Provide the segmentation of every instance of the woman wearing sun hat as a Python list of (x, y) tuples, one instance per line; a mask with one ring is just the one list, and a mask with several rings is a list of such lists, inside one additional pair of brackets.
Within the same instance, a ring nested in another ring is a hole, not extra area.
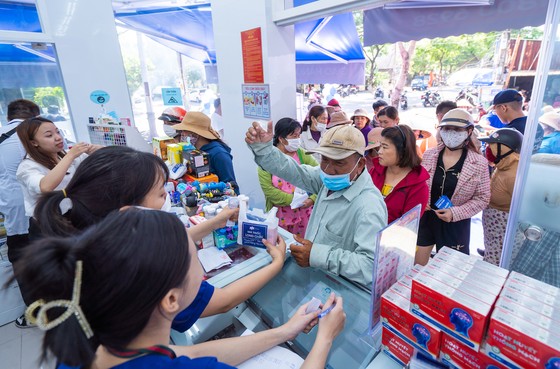
[(424, 153), (428, 148), (437, 148), (437, 141), (436, 139), (429, 129), (428, 124), (416, 120), (411, 122), (403, 123), (409, 126), (413, 131), (416, 137), (417, 151), (421, 159)]
[(544, 137), (540, 148), (538, 152), (541, 153), (560, 154), (560, 114), (554, 111), (550, 111), (542, 115), (539, 119), (539, 124), (543, 127), (544, 131)]
[(235, 193), (239, 193), (239, 189), (236, 184), (236, 180), (233, 168), (231, 148), (221, 140), (219, 134), (211, 126), (211, 121), (209, 117), (202, 113), (198, 112), (187, 112), (181, 123), (173, 126), (174, 130), (181, 131), (181, 137), (189, 137), (191, 143), (197, 149), (207, 153), (209, 158), (210, 172), (218, 176), (220, 182), (234, 182)]
[(370, 125), (370, 119), (365, 109), (359, 108), (354, 111), (354, 115), (350, 118), (353, 122), (354, 126), (361, 131), (364, 136), (365, 141), (368, 146), (368, 134), (372, 128)]

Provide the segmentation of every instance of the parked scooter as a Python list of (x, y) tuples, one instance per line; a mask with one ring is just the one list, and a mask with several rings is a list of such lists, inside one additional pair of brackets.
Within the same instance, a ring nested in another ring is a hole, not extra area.
[(381, 87), (377, 87), (375, 93), (375, 98), (378, 98), (383, 99), (384, 97), (384, 92), (382, 88)]
[(349, 94), (356, 94), (358, 93), (358, 89), (356, 85), (350, 85), (349, 89), (348, 90)]
[(403, 91), (400, 98), (400, 108), (403, 110), (407, 110), (408, 106), (408, 99), (406, 95), (406, 91)]
[(341, 85), (337, 88), (337, 92), (340, 96), (344, 98), (348, 96), (349, 94), (349, 85)]
[(457, 96), (455, 100), (456, 102), (462, 99), (466, 99), (472, 106), (477, 106), (478, 97), (478, 93), (479, 92), (474, 89), (468, 88), (464, 89), (461, 89)]
[(427, 90), (422, 94), (420, 98), (422, 102), (424, 107), (429, 107), (427, 106), (436, 107), (441, 101), (441, 97), (437, 91), (431, 91)]

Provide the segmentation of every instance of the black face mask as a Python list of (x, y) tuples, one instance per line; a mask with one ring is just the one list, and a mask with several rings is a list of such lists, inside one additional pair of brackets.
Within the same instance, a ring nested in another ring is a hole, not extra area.
[(507, 152), (503, 154), (502, 155), (501, 150), (502, 144), (497, 143), (497, 153), (495, 156), (494, 164), (498, 164), (501, 160), (510, 155), (515, 152), (511, 149)]

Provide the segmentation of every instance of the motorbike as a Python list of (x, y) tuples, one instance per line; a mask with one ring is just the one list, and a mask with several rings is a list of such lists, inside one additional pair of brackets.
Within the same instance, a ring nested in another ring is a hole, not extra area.
[(382, 88), (381, 87), (377, 87), (375, 93), (375, 98), (378, 98), (383, 99), (384, 97), (384, 92)]
[(408, 106), (408, 99), (406, 95), (406, 91), (403, 91), (400, 98), (400, 108), (403, 110), (407, 110)]
[(437, 91), (431, 91), (427, 90), (422, 94), (420, 98), (422, 102), (424, 107), (429, 107), (427, 106), (436, 107), (441, 101), (441, 97)]
[(348, 90), (349, 94), (356, 94), (358, 93), (358, 89), (356, 85), (351, 85)]
[(455, 99), (456, 102), (462, 99), (464, 99), (468, 101), (472, 106), (477, 106), (478, 95), (478, 91), (474, 90), (476, 89), (467, 88), (465, 89), (461, 89), (456, 98)]
[(349, 94), (349, 86), (347, 85), (340, 85), (337, 89), (337, 93), (343, 98), (348, 96)]

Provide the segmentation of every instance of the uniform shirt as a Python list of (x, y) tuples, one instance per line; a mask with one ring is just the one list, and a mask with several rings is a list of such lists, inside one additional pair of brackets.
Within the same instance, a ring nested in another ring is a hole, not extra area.
[(382, 196), (378, 189), (374, 187), (369, 174), (365, 169), (349, 188), (328, 194), (328, 189), (324, 186), (320, 177), (320, 167), (313, 167), (306, 165), (299, 165), (276, 148), (270, 142), (249, 145), (255, 156), (255, 162), (265, 170), (311, 193), (317, 193), (317, 199), (304, 237), (313, 243), (310, 256), (310, 265), (344, 277), (367, 287), (371, 287), (375, 252), (376, 233), (387, 225), (387, 210)]
[[(41, 164), (38, 163), (29, 157), (25, 157), (20, 163), (16, 174), (18, 182), (20, 183), (23, 194), (25, 209), (25, 215), (32, 218), (36, 204), (42, 192), (40, 188), (40, 182), (42, 178), (50, 172), (50, 170)], [(53, 190), (62, 190), (67, 186), (80, 163), (87, 158), (88, 154), (82, 154), (72, 162), (60, 184)]]
[[(309, 126), (306, 131), (302, 131), (301, 134), (300, 138), (301, 144), (301, 148), (305, 150), (303, 151), (307, 151), (313, 149), (314, 149), (319, 146), (319, 143), (314, 139), (312, 135), (311, 129)], [(314, 154), (311, 154), (318, 163), (320, 163), (321, 159), (321, 155), (316, 153), (312, 153)]]
[[(24, 201), (23, 195), (21, 187), (16, 178), (16, 173), (19, 165), (24, 157), (26, 152), (18, 137), (17, 133), (14, 132), (11, 136), (0, 144), (0, 213), (4, 214), (5, 219), (4, 224), (8, 236), (23, 234), (28, 234), (28, 229), (29, 221), (25, 214)], [(0, 127), (0, 135), (8, 132), (18, 126), (23, 120), (19, 119), (15, 119), (9, 122), (7, 126)]]
[[(234, 367), (217, 361), (216, 357), (203, 357), (191, 359), (190, 357), (182, 356), (172, 359), (163, 355), (152, 354), (135, 358), (118, 365), (111, 367), (114, 369), (233, 369)], [(73, 367), (62, 364), (58, 364), (57, 369), (80, 369), (80, 367)]]

